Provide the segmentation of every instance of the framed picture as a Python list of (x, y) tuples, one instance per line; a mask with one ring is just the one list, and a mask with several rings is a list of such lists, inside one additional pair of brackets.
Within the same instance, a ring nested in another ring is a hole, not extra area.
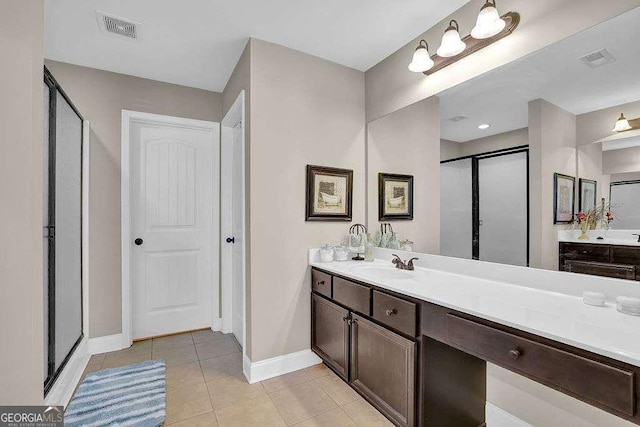
[(352, 217), (353, 170), (341, 169), (311, 165), (307, 165), (306, 192), (306, 221), (351, 221)]
[(379, 173), (378, 177), (379, 191), (379, 221), (398, 220), (413, 220), (413, 176), (383, 173)]
[(596, 208), (596, 203), (597, 181), (580, 178), (579, 181), (579, 212), (587, 212), (592, 210)]
[(554, 175), (554, 224), (567, 224), (572, 222), (574, 217), (575, 181), (574, 177), (556, 173)]

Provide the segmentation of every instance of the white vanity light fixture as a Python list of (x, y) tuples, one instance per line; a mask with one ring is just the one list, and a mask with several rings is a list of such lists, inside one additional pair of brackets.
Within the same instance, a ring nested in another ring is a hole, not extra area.
[(423, 38), (419, 43), (419, 44), (415, 51), (411, 62), (408, 67), (411, 72), (422, 73), (430, 69), (434, 66), (434, 61), (431, 59), (427, 42)]
[(490, 124), (482, 124), (478, 126), (478, 129), (483, 130), (489, 129), (490, 128)]
[(456, 20), (451, 20), (443, 35), (441, 44), (437, 51), (438, 56), (446, 58), (457, 56), (466, 49), (466, 44), (461, 39), (459, 32), (459, 27)]
[(631, 120), (628, 120), (622, 112), (615, 124), (614, 128), (611, 130), (614, 132), (623, 132), (628, 131), (634, 129), (640, 128), (640, 118)]
[(471, 36), (476, 39), (480, 40), (490, 38), (500, 33), (506, 26), (505, 20), (501, 18), (497, 10), (496, 4), (495, 0), (486, 0), (485, 4), (482, 7), (477, 19), (475, 27), (471, 30)]

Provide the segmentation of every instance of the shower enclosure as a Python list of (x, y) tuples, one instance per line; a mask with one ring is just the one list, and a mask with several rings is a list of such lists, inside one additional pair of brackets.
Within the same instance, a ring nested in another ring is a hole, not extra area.
[(53, 77), (45, 67), (44, 78), (44, 208), (43, 222), (44, 254), (44, 358), (44, 390), (46, 395), (83, 337), (82, 284), (82, 156), (83, 118)]

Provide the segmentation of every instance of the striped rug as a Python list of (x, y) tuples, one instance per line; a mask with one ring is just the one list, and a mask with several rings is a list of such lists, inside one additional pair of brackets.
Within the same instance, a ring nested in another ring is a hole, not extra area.
[(164, 423), (166, 412), (166, 366), (164, 360), (152, 360), (141, 363), (105, 370), (90, 374), (84, 379), (70, 403), (64, 415), (64, 426), (126, 426), (157, 427)]

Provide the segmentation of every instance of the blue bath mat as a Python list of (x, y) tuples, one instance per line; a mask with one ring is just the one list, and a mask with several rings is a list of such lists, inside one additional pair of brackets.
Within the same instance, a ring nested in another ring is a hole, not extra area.
[(64, 420), (65, 426), (127, 426), (156, 427), (163, 424), (166, 416), (166, 366), (164, 360), (153, 360), (117, 368), (103, 370), (86, 376), (71, 401), (65, 413)]

